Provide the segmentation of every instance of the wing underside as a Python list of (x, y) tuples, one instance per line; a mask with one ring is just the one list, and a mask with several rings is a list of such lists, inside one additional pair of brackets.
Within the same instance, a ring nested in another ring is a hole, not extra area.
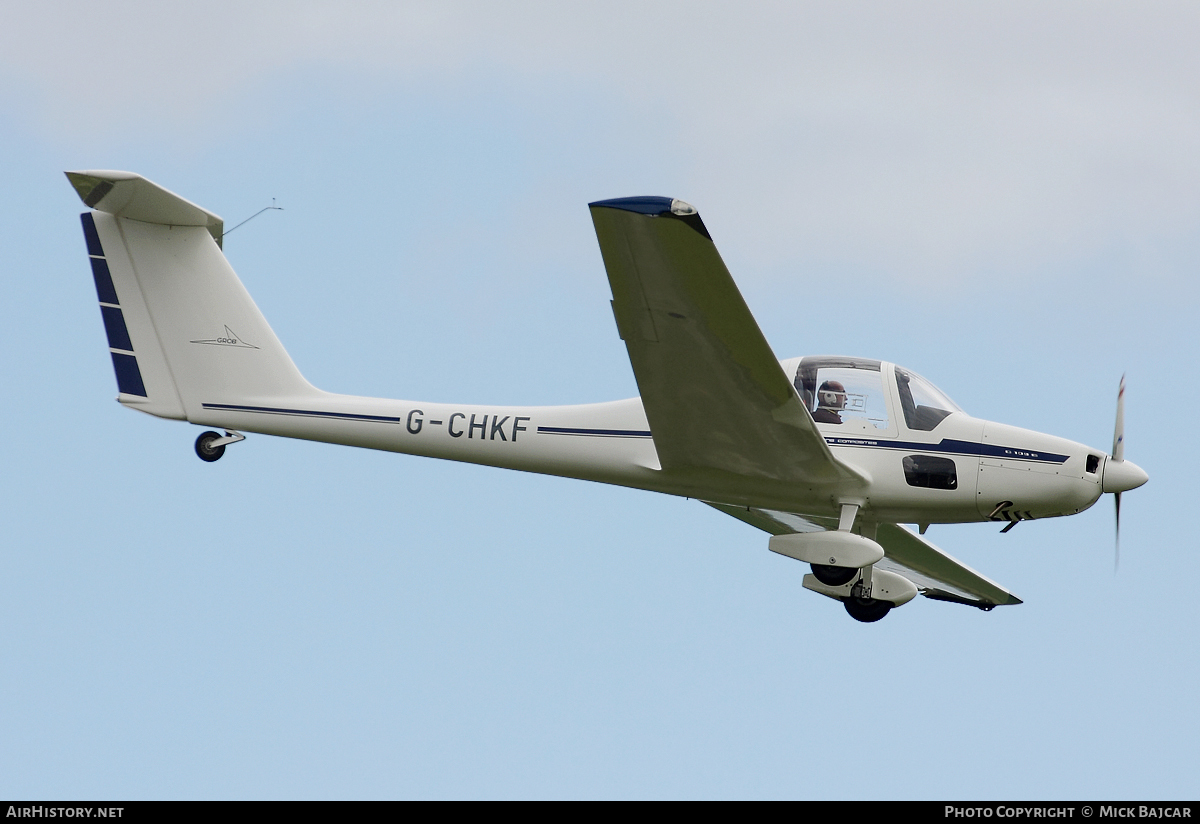
[[(880, 569), (895, 572), (913, 582), (921, 593), (930, 599), (956, 602), (987, 609), (1000, 605), (1010, 605), (1022, 603), (1014, 594), (962, 563), (909, 529), (896, 524), (878, 524), (876, 539), (885, 551), (885, 557), (874, 566)], [(708, 502), (711, 506), (773, 535), (836, 529), (837, 525), (835, 520), (755, 508), (737, 507)]]

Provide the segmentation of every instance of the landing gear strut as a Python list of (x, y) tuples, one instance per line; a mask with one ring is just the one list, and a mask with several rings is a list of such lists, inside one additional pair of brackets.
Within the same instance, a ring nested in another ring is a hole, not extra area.
[(224, 453), (226, 445), (244, 440), (245, 436), (233, 431), (226, 431), (225, 436), (213, 431), (206, 431), (199, 436), (195, 443), (195, 450), (198, 457), (202, 460), (208, 462), (214, 462), (220, 459)]

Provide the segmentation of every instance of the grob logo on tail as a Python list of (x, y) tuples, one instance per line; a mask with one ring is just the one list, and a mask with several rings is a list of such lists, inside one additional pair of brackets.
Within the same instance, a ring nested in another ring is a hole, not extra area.
[(259, 349), (259, 347), (248, 343), (240, 339), (236, 333), (232, 331), (228, 325), (224, 325), (225, 335), (213, 339), (201, 340), (193, 340), (188, 342), (195, 344), (215, 345), (254, 349)]

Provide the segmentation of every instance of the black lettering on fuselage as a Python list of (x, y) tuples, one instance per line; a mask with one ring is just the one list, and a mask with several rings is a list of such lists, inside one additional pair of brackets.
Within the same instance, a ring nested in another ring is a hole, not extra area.
[[(505, 428), (511, 417), (486, 414), (479, 419), (476, 413), (469, 414), (460, 412), (452, 413), (446, 421), (424, 419), (424, 410), (414, 409), (409, 412), (406, 421), (406, 429), (411, 434), (419, 434), (425, 425), (438, 426), (445, 424), (451, 437), (458, 438), (466, 434), (469, 439), (474, 439), (476, 430), (481, 440), (495, 440), (498, 436), (500, 440), (505, 442), (517, 440), (518, 433), (528, 431), (528, 427), (521, 424), (532, 419), (528, 416), (517, 416), (512, 419), (512, 429), (506, 433)], [(468, 424), (466, 429), (456, 428), (457, 419), (461, 419)]]
[(526, 427), (520, 425), (520, 421), (529, 421), (530, 417), (517, 416), (514, 421), (512, 435), (512, 440), (514, 443), (517, 439), (517, 433), (520, 431), (527, 431)]
[(489, 439), (493, 441), (498, 433), (502, 441), (508, 441), (502, 429), (503, 424), (509, 420), (509, 416), (501, 417), (493, 415), (492, 420)]
[(481, 439), (486, 438), (486, 430), (488, 418), (488, 415), (483, 415), (481, 422), (477, 424), (475, 421), (475, 416), (472, 412), (468, 428), (468, 437), (469, 439), (473, 438), (473, 431), (477, 428), (481, 431)]

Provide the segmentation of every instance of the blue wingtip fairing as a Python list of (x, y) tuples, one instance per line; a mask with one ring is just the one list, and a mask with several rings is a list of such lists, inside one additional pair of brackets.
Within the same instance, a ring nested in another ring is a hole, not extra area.
[(627, 211), (652, 217), (666, 217), (679, 220), (689, 226), (711, 242), (711, 237), (695, 209), (688, 204), (671, 198), (655, 196), (638, 196), (633, 197), (610, 199), (589, 203), (589, 208), (603, 207)]
[(609, 199), (590, 203), (588, 207), (602, 207), (618, 209), (649, 215), (657, 215), (670, 212), (673, 201), (672, 198), (653, 196), (638, 196), (632, 197)]

